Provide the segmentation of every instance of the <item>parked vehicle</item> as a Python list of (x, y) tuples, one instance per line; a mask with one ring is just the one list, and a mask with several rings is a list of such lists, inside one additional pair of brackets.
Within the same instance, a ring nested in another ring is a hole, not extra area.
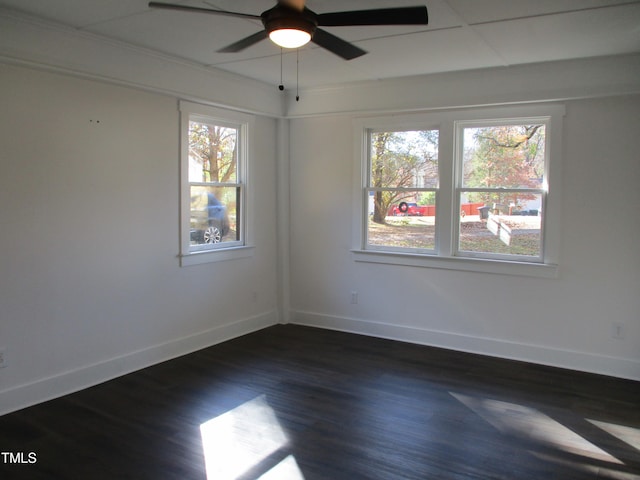
[(201, 244), (219, 243), (229, 231), (230, 227), (227, 209), (226, 206), (219, 201), (214, 194), (209, 191), (204, 187), (200, 188), (194, 187), (191, 193), (190, 239), (192, 243)]
[(426, 206), (418, 206), (417, 203), (411, 202), (404, 202), (404, 201), (392, 207), (392, 215), (397, 216), (401, 215), (414, 216), (421, 216), (426, 215)]
[[(388, 215), (393, 216), (427, 216), (432, 217), (436, 215), (436, 205), (419, 205), (414, 202), (407, 202), (403, 201), (390, 207), (388, 211)], [(460, 216), (464, 217), (467, 215), (481, 215), (481, 208), (485, 205), (481, 203), (464, 203), (460, 205)]]

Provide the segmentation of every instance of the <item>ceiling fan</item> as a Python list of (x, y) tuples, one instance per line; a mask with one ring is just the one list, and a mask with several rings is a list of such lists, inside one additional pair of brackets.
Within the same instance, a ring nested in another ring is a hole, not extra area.
[(223, 15), (261, 21), (264, 26), (263, 30), (218, 50), (220, 52), (239, 52), (267, 38), (283, 48), (299, 48), (310, 41), (346, 60), (351, 60), (367, 53), (366, 51), (318, 27), (392, 25), (428, 25), (428, 15), (426, 6), (387, 8), (317, 14), (305, 7), (305, 0), (278, 0), (276, 6), (257, 15), (176, 4), (150, 1), (149, 7)]

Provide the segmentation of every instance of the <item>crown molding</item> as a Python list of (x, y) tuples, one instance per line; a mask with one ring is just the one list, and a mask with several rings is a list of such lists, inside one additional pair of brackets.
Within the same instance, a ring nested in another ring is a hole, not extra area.
[(282, 97), (268, 84), (210, 67), (88, 32), (30, 16), (12, 10), (0, 9), (0, 62), (88, 78), (174, 96), (180, 98), (272, 117), (281, 117), (283, 113)]

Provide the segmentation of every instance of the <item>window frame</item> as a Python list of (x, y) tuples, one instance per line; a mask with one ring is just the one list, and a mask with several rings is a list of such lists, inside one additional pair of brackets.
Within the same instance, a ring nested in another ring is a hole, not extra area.
[[(561, 197), (562, 129), (565, 106), (558, 103), (546, 103), (495, 107), (487, 107), (354, 118), (354, 173), (353, 216), (361, 220), (354, 223), (352, 234), (352, 255), (354, 261), (490, 273), (555, 278), (558, 274)], [(458, 180), (461, 174), (462, 160), (459, 150), (462, 143), (459, 132), (463, 126), (485, 124), (501, 124), (505, 122), (524, 123), (533, 119), (539, 121), (543, 118), (546, 126), (545, 143), (545, 186), (544, 213), (541, 230), (541, 257), (535, 259), (495, 255), (491, 257), (463, 254), (458, 251), (458, 229), (459, 199)], [(440, 184), (436, 199), (437, 212), (447, 212), (436, 216), (435, 252), (401, 251), (385, 248), (370, 249), (367, 244), (367, 205), (365, 199), (369, 178), (369, 131), (380, 131), (419, 130), (424, 129), (439, 129), (438, 165)]]
[[(180, 100), (179, 104), (180, 118), (180, 259), (181, 266), (187, 266), (246, 257), (254, 253), (250, 242), (251, 190), (249, 184), (249, 174), (248, 170), (250, 149), (250, 137), (253, 127), (254, 117), (248, 114)], [(206, 182), (189, 182), (189, 125), (191, 121), (206, 123), (237, 129), (237, 161), (235, 182), (219, 184)], [(191, 196), (191, 185), (198, 185), (234, 187), (239, 189), (239, 202), (236, 222), (240, 231), (239, 240), (204, 245), (192, 246), (190, 238)]]

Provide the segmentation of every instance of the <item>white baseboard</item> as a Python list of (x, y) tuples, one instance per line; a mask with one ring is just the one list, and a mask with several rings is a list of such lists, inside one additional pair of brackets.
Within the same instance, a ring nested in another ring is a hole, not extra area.
[(260, 315), (240, 320), (158, 345), (153, 346), (102, 362), (86, 366), (5, 390), (0, 391), (0, 416), (8, 413), (90, 387), (132, 372), (247, 334), (279, 323), (276, 311)]
[(487, 338), (468, 336), (452, 333), (435, 331), (345, 317), (341, 317), (301, 311), (292, 311), (290, 323), (307, 326), (316, 327), (406, 342), (507, 359), (515, 360), (597, 374), (640, 381), (640, 361), (551, 348), (543, 346), (510, 342)]

